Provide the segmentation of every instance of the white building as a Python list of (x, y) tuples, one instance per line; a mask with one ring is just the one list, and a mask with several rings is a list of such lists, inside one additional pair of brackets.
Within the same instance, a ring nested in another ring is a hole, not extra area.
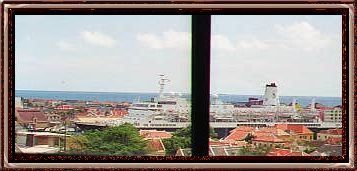
[(15, 97), (15, 108), (24, 108), (23, 99), (22, 97)]
[(280, 104), (279, 99), (278, 93), (277, 91), (277, 87), (275, 83), (270, 83), (272, 84), (267, 84), (265, 90), (265, 92), (263, 98), (263, 105), (266, 106), (278, 106)]

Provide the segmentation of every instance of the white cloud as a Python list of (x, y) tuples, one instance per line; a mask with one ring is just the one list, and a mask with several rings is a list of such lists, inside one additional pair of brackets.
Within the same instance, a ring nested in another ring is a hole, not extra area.
[(231, 52), (235, 53), (238, 51), (250, 49), (261, 50), (265, 50), (270, 48), (271, 46), (268, 42), (268, 41), (250, 36), (252, 38), (246, 39), (242, 38), (241, 37), (239, 41), (235, 41), (231, 40), (228, 36), (220, 34), (217, 34), (212, 36), (212, 41), (211, 39), (212, 44), (212, 48), (218, 50), (222, 52)]
[(234, 51), (236, 49), (232, 41), (227, 37), (223, 35), (213, 35), (212, 38), (211, 43), (212, 41), (212, 46), (213, 48), (217, 48), (218, 50), (229, 51)]
[(56, 45), (57, 47), (64, 51), (72, 51), (76, 49), (75, 45), (67, 41), (64, 41), (62, 40), (56, 43)]
[(316, 50), (327, 47), (331, 41), (331, 38), (327, 35), (323, 33), (316, 28), (312, 25), (307, 22), (296, 22), (291, 25), (275, 25), (275, 29), (280, 36), (285, 40), (284, 44), (288, 44), (292, 48), (300, 48), (304, 50), (310, 51), (315, 49)]
[(257, 37), (254, 35), (245, 35), (238, 38), (235, 42), (230, 35), (230, 37), (223, 34), (216, 34), (212, 36), (212, 47), (216, 50), (227, 52), (233, 52), (235, 53), (239, 51), (252, 49), (257, 50), (289, 49), (301, 50), (306, 51), (319, 50), (323, 48), (326, 48), (331, 45), (332, 40), (335, 39), (333, 36), (325, 34), (310, 24), (306, 22), (297, 22), (290, 25), (275, 25), (274, 30), (275, 34), (268, 35), (270, 38), (264, 37)]
[(189, 48), (190, 42), (191, 42), (190, 38), (190, 34), (187, 32), (180, 32), (171, 30), (163, 32), (161, 35), (158, 35), (150, 33), (138, 33), (136, 37), (138, 41), (139, 41), (144, 45), (150, 48), (154, 49), (181, 48), (179, 49), (185, 48), (183, 49)]
[(84, 31), (80, 33), (82, 38), (83, 39), (87, 42), (93, 45), (96, 45), (110, 48), (115, 46), (115, 40), (109, 36), (103, 33), (98, 32)]
[(242, 40), (237, 43), (236, 46), (239, 49), (250, 49), (248, 48), (260, 49), (265, 50), (263, 49), (267, 49), (271, 46), (264, 40), (261, 40), (256, 38), (252, 38), (247, 40)]
[(340, 64), (341, 38), (340, 33), (329, 34), (314, 26), (306, 22), (297, 22), (289, 25), (275, 25), (275, 27), (267, 28), (270, 34), (264, 34), (260, 37), (253, 33), (249, 34), (237, 34), (237, 36), (223, 32), (215, 33), (212, 37), (212, 45), (215, 52), (211, 59), (211, 91), (218, 93), (247, 94), (262, 94), (266, 83), (274, 82), (278, 83), (280, 95), (307, 95), (340, 96), (341, 84), (341, 62)]

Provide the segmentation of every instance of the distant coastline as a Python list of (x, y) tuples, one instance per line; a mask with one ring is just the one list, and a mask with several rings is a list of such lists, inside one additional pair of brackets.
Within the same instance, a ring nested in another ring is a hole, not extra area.
[[(50, 91), (28, 90), (15, 90), (15, 96), (26, 98), (39, 99), (44, 99), (48, 100), (52, 99), (57, 100), (72, 100), (95, 101), (101, 101), (124, 102), (133, 102), (138, 100), (145, 101), (158, 96), (158, 93), (145, 93), (113, 92), (92, 92), (70, 91)], [(336, 106), (342, 104), (342, 98), (336, 97), (329, 97), (307, 96), (280, 96), (280, 102), (287, 104), (291, 103), (293, 98), (295, 98), (297, 102), (303, 106), (306, 106), (310, 104), (312, 99), (314, 98), (316, 103), (320, 103), (326, 106)], [(248, 97), (262, 98), (262, 95), (238, 95), (220, 94), (219, 99), (224, 102), (237, 102), (248, 101)], [(190, 99), (190, 96), (187, 94), (182, 94), (182, 98)]]

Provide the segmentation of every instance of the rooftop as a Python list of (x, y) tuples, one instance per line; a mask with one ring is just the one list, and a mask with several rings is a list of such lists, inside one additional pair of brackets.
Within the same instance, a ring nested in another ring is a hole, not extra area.
[(156, 151), (164, 151), (165, 149), (165, 148), (161, 140), (162, 139), (149, 139), (147, 143), (148, 143), (149, 150), (150, 149)]
[[(31, 132), (19, 131), (15, 133), (18, 134), (23, 135), (27, 135), (42, 136), (54, 136), (58, 137), (61, 136), (65, 136), (65, 134), (61, 134), (49, 132)], [(66, 135), (69, 136), (71, 135)]]
[(275, 126), (276, 128), (284, 130), (284, 131), (289, 130), (295, 132), (293, 133), (302, 134), (308, 134), (313, 133), (313, 132), (303, 125), (293, 124), (276, 124)]
[(289, 149), (275, 149), (271, 151), (266, 155), (269, 156), (310, 156), (310, 155), (304, 152), (296, 151), (292, 151)]
[(17, 116), (20, 122), (33, 122), (34, 120), (34, 118), (36, 118), (36, 122), (48, 122), (47, 118), (43, 112), (37, 109), (21, 109), (17, 108), (16, 110)]
[(238, 131), (231, 132), (224, 140), (234, 140), (238, 141), (243, 140), (248, 136), (249, 132), (242, 131), (238, 130)]
[(28, 147), (18, 147), (19, 151), (19, 152), (26, 153), (55, 153), (59, 152), (59, 148), (51, 147), (50, 147), (47, 145), (36, 145), (38, 146)]
[(318, 133), (328, 134), (337, 135), (342, 135), (342, 129), (329, 129), (327, 130), (322, 130)]
[(270, 134), (272, 135), (259, 135), (254, 138), (253, 141), (269, 142), (278, 143), (280, 143), (287, 142), (278, 138), (274, 135)]
[(141, 136), (143, 136), (145, 138), (159, 138), (163, 139), (166, 138), (170, 138), (172, 137), (171, 133), (165, 131), (149, 130), (140, 130), (139, 132)]

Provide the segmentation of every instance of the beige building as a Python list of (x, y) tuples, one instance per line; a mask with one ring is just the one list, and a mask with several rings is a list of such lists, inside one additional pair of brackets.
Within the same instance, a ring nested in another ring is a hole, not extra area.
[(35, 130), (44, 129), (48, 127), (49, 126), (49, 122), (43, 111), (36, 109), (24, 109), (16, 108), (15, 113), (15, 115), (17, 123), (24, 127), (28, 128), (31, 127)]
[[(20, 132), (16, 132), (16, 142), (18, 145), (24, 147), (22, 146), (32, 147), (40, 145), (46, 145), (49, 147), (58, 147), (63, 146), (63, 140), (65, 136), (65, 134), (61, 134), (46, 132), (32, 132), (18, 131)], [(69, 135), (66, 136), (69, 137)]]
[(343, 123), (342, 122), (342, 107), (340, 106), (336, 106), (331, 109), (325, 110), (324, 113), (324, 122)]
[(318, 133), (317, 134), (317, 139), (320, 140), (325, 141), (329, 139), (340, 138), (342, 138), (342, 129), (330, 129), (328, 130), (323, 130)]
[(15, 108), (24, 108), (23, 98), (21, 97), (15, 97)]

